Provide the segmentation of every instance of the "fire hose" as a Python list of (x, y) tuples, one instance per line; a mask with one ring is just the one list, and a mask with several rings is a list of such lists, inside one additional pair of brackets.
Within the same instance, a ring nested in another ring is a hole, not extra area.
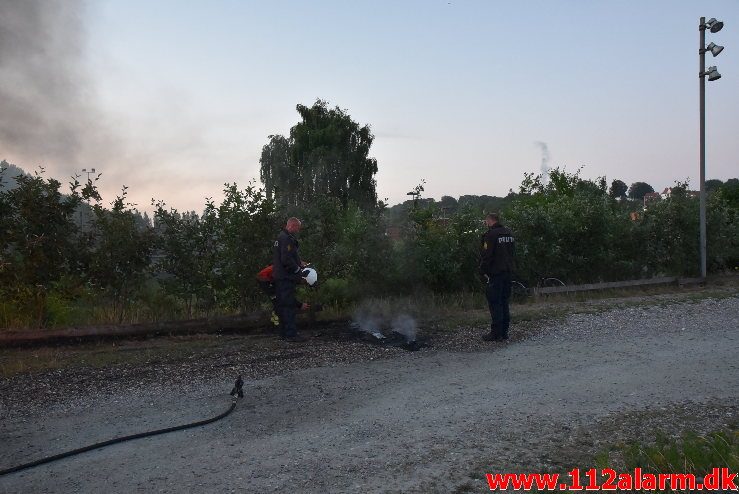
[(226, 417), (235, 409), (238, 399), (243, 398), (243, 380), (239, 375), (230, 394), (232, 397), (232, 401), (228, 409), (222, 413), (214, 417), (204, 420), (180, 425), (162, 429), (129, 435), (115, 438), (44, 458), (28, 463), (19, 465), (9, 468), (0, 471), (0, 476), (16, 472), (86, 452), (115, 444), (137, 439), (163, 434), (210, 424)]

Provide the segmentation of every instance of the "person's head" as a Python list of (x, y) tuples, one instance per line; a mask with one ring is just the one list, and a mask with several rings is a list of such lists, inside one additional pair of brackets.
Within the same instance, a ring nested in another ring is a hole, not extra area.
[(488, 213), (485, 217), (485, 222), (488, 227), (491, 227), (499, 223), (499, 215), (496, 213)]
[(299, 232), (301, 228), (301, 222), (298, 218), (292, 217), (287, 220), (286, 226), (285, 228), (288, 233), (295, 234)]

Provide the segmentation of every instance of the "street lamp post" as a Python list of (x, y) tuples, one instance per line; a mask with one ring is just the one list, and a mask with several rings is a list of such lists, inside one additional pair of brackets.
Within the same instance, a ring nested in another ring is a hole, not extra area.
[(713, 18), (706, 22), (705, 17), (701, 17), (699, 24), (700, 41), (699, 46), (699, 74), (700, 82), (699, 86), (700, 126), (700, 147), (699, 151), (700, 165), (700, 251), (701, 263), (700, 268), (701, 278), (705, 280), (707, 273), (706, 227), (706, 203), (705, 180), (705, 80), (707, 75), (709, 81), (713, 81), (722, 77), (714, 65), (706, 71), (705, 64), (705, 52), (710, 51), (715, 58), (724, 48), (712, 43), (706, 49), (705, 42), (705, 32), (707, 28), (714, 34), (722, 29), (724, 23)]
[(87, 180), (89, 183), (90, 179), (90, 175), (95, 173), (97, 169), (93, 168), (92, 168), (89, 170), (83, 167), (82, 172), (87, 174)]

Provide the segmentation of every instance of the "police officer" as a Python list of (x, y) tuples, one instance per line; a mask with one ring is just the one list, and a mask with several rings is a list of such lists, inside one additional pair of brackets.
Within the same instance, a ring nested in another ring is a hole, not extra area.
[(511, 292), (511, 274), (515, 267), (515, 241), (511, 231), (500, 223), (498, 214), (490, 213), (484, 218), (488, 229), (481, 239), (480, 273), (486, 282), (486, 295), (492, 320), (490, 333), (484, 335), (483, 339), (487, 341), (503, 341), (508, 339), (508, 331), (510, 322), (509, 303)]
[(297, 342), (307, 341), (298, 335), (295, 321), (297, 309), (307, 309), (309, 305), (300, 303), (296, 298), (296, 285), (302, 279), (305, 263), (300, 259), (298, 242), (295, 236), (301, 229), (301, 221), (292, 216), (279, 234), (273, 248), (273, 277), (276, 289), (276, 302), (280, 331), (282, 338), (288, 341)]

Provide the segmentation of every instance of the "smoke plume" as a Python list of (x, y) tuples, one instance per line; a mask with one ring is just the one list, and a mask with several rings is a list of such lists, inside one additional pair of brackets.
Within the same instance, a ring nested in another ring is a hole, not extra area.
[(0, 154), (17, 162), (24, 162), (28, 160), (54, 161), (63, 164), (79, 163), (84, 149), (101, 144), (100, 123), (93, 106), (90, 85), (84, 71), (84, 33), (82, 20), (84, 5), (78, 0), (53, 1), (47, 0), (0, 1), (0, 106), (2, 113), (0, 120)]
[(535, 145), (540, 148), (542, 157), (541, 158), (541, 164), (540, 168), (543, 179), (543, 183), (546, 184), (548, 180), (549, 174), (549, 162), (550, 156), (547, 144), (541, 141), (535, 141)]
[(417, 331), (418, 327), (415, 319), (407, 314), (400, 314), (393, 319), (392, 324), (392, 329), (398, 333), (405, 337), (407, 343), (411, 343), (416, 341)]
[(131, 186), (128, 199), (146, 208), (152, 197), (162, 198), (162, 183), (181, 191), (184, 196), (196, 195), (198, 205), (202, 204), (201, 198), (212, 195), (212, 189), (219, 190), (223, 181), (204, 176), (201, 170), (182, 171), (183, 156), (204, 162), (208, 156), (202, 141), (203, 125), (197, 116), (189, 114), (186, 98), (174, 90), (158, 97), (145, 113), (147, 120), (135, 122), (104, 108), (96, 90), (87, 54), (88, 36), (85, 28), (87, 11), (86, 0), (0, 0), (0, 160), (5, 159), (30, 172), (40, 165), (45, 168), (50, 176), (61, 180), (85, 168), (95, 168), (104, 178), (98, 185), (106, 204), (118, 193), (123, 185)]
[(357, 309), (354, 313), (352, 318), (355, 325), (359, 329), (379, 339), (384, 338), (381, 328), (383, 323), (384, 317), (382, 309), (375, 305), (363, 303)]
[[(358, 306), (353, 315), (353, 323), (356, 328), (379, 339), (386, 339), (383, 329), (403, 337), (408, 344), (414, 343), (417, 337), (418, 327), (416, 319), (410, 313), (414, 311), (408, 306), (397, 301), (383, 300), (368, 300), (363, 302)], [(387, 333), (392, 341), (392, 334)]]

